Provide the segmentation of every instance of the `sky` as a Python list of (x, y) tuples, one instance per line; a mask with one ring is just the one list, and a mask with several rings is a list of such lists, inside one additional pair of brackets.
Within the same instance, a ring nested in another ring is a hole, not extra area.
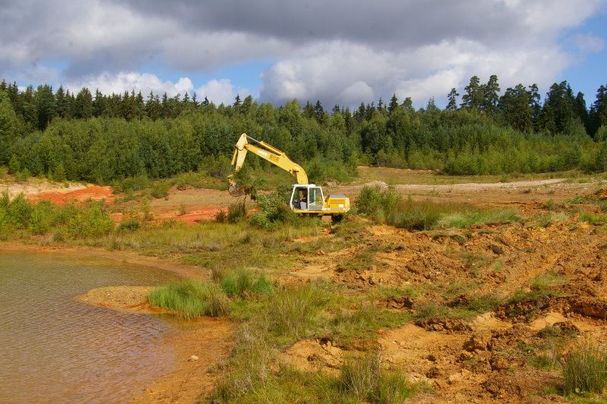
[(60, 85), (76, 91), (83, 87), (109, 94), (133, 90), (174, 95), (187, 93), (219, 103), (232, 103), (236, 94), (278, 104), (297, 98), (300, 102), (320, 100), (325, 106), (353, 106), (396, 95), (400, 100), (410, 96), (417, 106), (425, 105), (431, 97), (443, 105), (446, 95), (453, 86), (461, 93), (472, 75), (477, 75), (485, 82), (492, 73), (498, 75), (502, 90), (520, 83), (527, 85), (537, 83), (544, 94), (554, 81), (568, 80), (575, 91), (583, 91), (588, 104), (593, 103), (598, 86), (607, 84), (607, 0), (379, 0), (371, 1), (349, 0), (129, 0), (0, 0), (0, 77), (23, 87), (48, 83), (56, 88)]

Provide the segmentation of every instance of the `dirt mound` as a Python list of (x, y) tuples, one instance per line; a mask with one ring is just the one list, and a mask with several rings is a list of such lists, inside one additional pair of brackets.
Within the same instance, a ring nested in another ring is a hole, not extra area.
[(296, 343), (279, 356), (279, 361), (299, 370), (308, 371), (324, 371), (335, 375), (343, 362), (344, 351), (339, 347), (335, 346), (331, 340), (325, 339), (315, 339), (313, 340), (303, 340)]
[(78, 296), (78, 300), (88, 304), (120, 311), (135, 313), (157, 313), (162, 312), (162, 310), (151, 306), (148, 301), (148, 295), (155, 287), (147, 286), (111, 286), (93, 289), (82, 295)]

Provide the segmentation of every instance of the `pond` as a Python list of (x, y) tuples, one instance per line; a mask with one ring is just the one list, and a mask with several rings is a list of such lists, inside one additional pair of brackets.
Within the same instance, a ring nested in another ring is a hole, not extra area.
[(93, 288), (116, 285), (156, 285), (177, 279), (174, 274), (155, 268), (49, 253), (0, 252), (0, 402), (123, 402), (130, 399), (155, 379), (174, 368), (174, 355), (171, 347), (163, 342), (172, 327), (160, 318), (147, 315), (124, 313), (91, 306), (78, 301), (77, 296)]

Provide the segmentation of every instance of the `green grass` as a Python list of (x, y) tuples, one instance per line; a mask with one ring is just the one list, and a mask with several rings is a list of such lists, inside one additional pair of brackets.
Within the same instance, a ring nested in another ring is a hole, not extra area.
[(224, 274), (220, 282), (221, 289), (230, 297), (237, 297), (244, 298), (251, 294), (269, 294), (273, 292), (275, 288), (275, 286), (263, 273), (255, 274), (250, 271), (244, 270), (235, 271)]
[(278, 291), (270, 297), (263, 313), (263, 323), (270, 334), (286, 343), (310, 336), (319, 323), (319, 312), (329, 303), (330, 297), (323, 289), (313, 284), (309, 284), (302, 287), (292, 288), (285, 288)]
[(212, 283), (206, 283), (198, 281), (188, 280), (156, 288), (149, 294), (148, 298), (150, 303), (155, 306), (165, 308), (174, 312), (183, 318), (190, 319), (204, 315), (214, 317), (222, 316), (227, 314), (229, 310), (229, 301), (223, 291), (216, 285)]
[(378, 330), (386, 328), (395, 328), (405, 323), (411, 319), (409, 315), (400, 311), (393, 311), (382, 309), (371, 303), (362, 303), (351, 309), (339, 309), (328, 322), (326, 326), (328, 336), (337, 342), (342, 345), (347, 345), (356, 340), (369, 340), (375, 337)]
[(475, 226), (504, 224), (521, 221), (522, 219), (516, 210), (508, 209), (482, 209), (463, 204), (439, 203), (428, 201), (415, 201), (410, 198), (405, 200), (394, 188), (383, 189), (377, 186), (373, 187), (364, 186), (356, 202), (356, 208), (359, 213), (367, 216), (379, 223), (385, 223), (411, 230), (427, 230), (439, 228), (443, 229), (450, 228), (469, 228)]
[(578, 347), (569, 353), (566, 357), (563, 365), (564, 391), (567, 394), (594, 393), (602, 393), (607, 384), (607, 355), (604, 350), (590, 343), (586, 343)]
[(404, 377), (398, 373), (389, 373), (381, 369), (380, 356), (378, 352), (371, 351), (359, 357), (348, 357), (341, 368), (339, 379), (339, 388), (345, 397), (352, 397), (357, 402), (382, 403), (393, 403), (402, 402), (411, 396), (413, 390)]
[(567, 280), (564, 276), (552, 271), (550, 271), (539, 275), (533, 279), (530, 286), (532, 290), (537, 291), (544, 291), (548, 292), (552, 288), (560, 286), (566, 283)]
[[(322, 372), (305, 372), (282, 366), (275, 372), (268, 372), (265, 366), (260, 369), (258, 353), (254, 354), (247, 363), (254, 365), (241, 368), (238, 373), (231, 373), (232, 378), (226, 381), (215, 391), (214, 402), (237, 403), (351, 403), (400, 403), (411, 397), (422, 386), (410, 384), (402, 374), (381, 369), (379, 355), (375, 352), (369, 352), (356, 357), (348, 358), (340, 369), (339, 377)], [(252, 372), (261, 370), (260, 374)], [(257, 383), (250, 384), (251, 380)]]
[(607, 214), (598, 214), (590, 212), (581, 212), (579, 215), (579, 220), (595, 226), (602, 225), (607, 223)]

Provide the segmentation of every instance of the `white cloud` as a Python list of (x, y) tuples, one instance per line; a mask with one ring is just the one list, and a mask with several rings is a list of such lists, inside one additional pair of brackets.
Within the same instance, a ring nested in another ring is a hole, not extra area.
[(233, 103), (238, 94), (241, 98), (241, 99), (251, 94), (249, 90), (242, 88), (236, 88), (229, 79), (222, 79), (220, 80), (212, 80), (203, 85), (196, 90), (197, 97), (200, 101), (207, 96), (208, 100), (218, 105), (221, 104), (228, 105)]
[(546, 45), (519, 49), (493, 49), (477, 42), (465, 40), (456, 40), (400, 51), (378, 51), (369, 46), (347, 43), (340, 41), (302, 49), (298, 55), (275, 64), (263, 75), (261, 98), (281, 102), (294, 98), (313, 101), (318, 98), (328, 105), (338, 103), (354, 106), (361, 102), (370, 102), (380, 97), (386, 99), (394, 93), (401, 99), (411, 97), (421, 106), (431, 97), (443, 100), (451, 87), (462, 88), (473, 74), (486, 81), (491, 74), (498, 74), (502, 88), (522, 83), (527, 84), (535, 83), (545, 86), (570, 62), (569, 58), (555, 46)]
[(68, 82), (65, 86), (71, 90), (77, 91), (83, 87), (93, 90), (97, 89), (105, 94), (110, 94), (114, 93), (119, 94), (132, 91), (140, 91), (146, 96), (151, 92), (160, 95), (164, 93), (171, 97), (179, 94), (183, 95), (187, 92), (192, 93), (193, 87), (192, 81), (186, 77), (180, 78), (175, 82), (167, 81), (163, 81), (153, 74), (132, 72), (121, 72), (117, 74), (107, 73), (107, 72), (93, 77), (88, 77), (78, 81)]
[[(205, 95), (215, 102), (231, 103), (236, 94), (250, 94), (248, 90), (237, 88), (228, 79), (214, 80), (198, 86), (186, 77), (175, 82), (162, 80), (157, 75), (142, 73), (153, 66), (180, 71), (185, 76), (203, 71), (208, 74), (219, 67), (262, 59), (275, 61), (262, 75), (261, 99), (278, 102), (294, 98), (353, 105), (380, 97), (387, 98), (395, 91), (399, 97), (411, 96), (421, 105), (430, 97), (442, 98), (451, 87), (463, 87), (471, 75), (477, 74), (485, 81), (490, 74), (498, 74), (502, 88), (522, 82), (544, 84), (552, 82), (574, 59), (558, 45), (564, 30), (576, 27), (606, 4), (607, 0), (461, 0), (449, 2), (442, 0), (378, 0), (371, 2), (308, 0), (258, 0), (234, 6), (234, 2), (202, 2), (194, 0), (174, 0), (169, 8), (163, 0), (22, 0), (3, 4), (0, 10), (0, 77), (35, 84), (46, 81), (100, 89), (105, 92), (120, 92), (134, 88), (172, 95), (197, 90), (199, 99)], [(596, 36), (581, 34), (572, 39), (582, 52), (598, 52), (604, 48), (604, 41)]]
[(178, 94), (182, 96), (187, 92), (192, 96), (195, 92), (198, 99), (202, 100), (205, 96), (212, 102), (218, 105), (222, 103), (226, 105), (233, 103), (237, 94), (242, 98), (253, 94), (247, 89), (234, 86), (230, 79), (210, 80), (195, 89), (193, 82), (189, 77), (182, 77), (175, 81), (163, 81), (154, 74), (131, 72), (122, 72), (115, 74), (106, 72), (96, 76), (90, 77), (78, 81), (68, 82), (65, 87), (76, 92), (85, 87), (91, 90), (99, 89), (103, 94), (121, 94), (125, 92), (140, 91), (146, 97), (151, 91), (158, 96), (166, 93), (170, 98)]

